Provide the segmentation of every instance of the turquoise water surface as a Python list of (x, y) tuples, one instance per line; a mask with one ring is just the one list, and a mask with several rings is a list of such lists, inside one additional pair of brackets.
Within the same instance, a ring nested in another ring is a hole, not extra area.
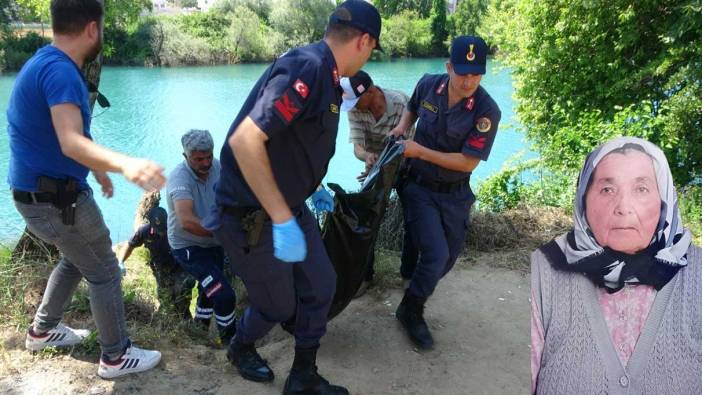
[[(236, 116), (250, 89), (267, 65), (236, 65), (230, 66), (179, 68), (135, 68), (107, 67), (103, 69), (100, 91), (108, 97), (113, 106), (106, 111), (96, 106), (92, 127), (93, 138), (101, 144), (129, 155), (150, 158), (165, 167), (167, 173), (183, 160), (179, 137), (190, 128), (209, 129), (214, 138), (217, 156), (232, 121)], [(516, 153), (525, 150), (527, 145), (522, 134), (515, 131), (512, 94), (513, 88), (509, 71), (492, 62), (482, 84), (497, 102), (502, 110), (502, 121), (489, 161), (481, 163), (474, 173), (472, 185), (500, 169), (505, 161)], [(14, 207), (6, 181), (9, 157), (9, 147), (7, 135), (6, 111), (15, 75), (0, 75), (0, 181), (5, 186), (0, 188), (0, 243), (12, 243), (21, 233), (25, 225)], [(379, 86), (402, 90), (410, 95), (418, 79), (425, 73), (439, 73), (445, 71), (443, 58), (370, 63), (364, 68)], [(115, 242), (128, 238), (132, 231), (134, 212), (142, 191), (119, 175), (112, 175), (116, 195), (109, 200), (96, 196)], [(335, 182), (350, 191), (359, 186), (355, 178), (363, 170), (363, 163), (354, 158), (352, 146), (348, 142), (348, 120), (343, 114), (339, 126), (336, 153), (330, 164), (325, 182)], [(99, 191), (91, 176), (91, 185)]]

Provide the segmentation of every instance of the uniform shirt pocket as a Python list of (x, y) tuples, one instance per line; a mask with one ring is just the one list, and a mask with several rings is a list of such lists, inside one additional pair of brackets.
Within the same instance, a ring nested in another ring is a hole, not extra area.
[[(330, 133), (335, 136), (336, 136), (338, 130), (339, 116), (338, 110), (338, 106), (336, 106), (336, 113), (331, 110), (325, 111), (322, 115), (322, 119), (321, 121), (323, 130), (322, 133)], [(331, 106), (335, 106), (333, 103)]]
[(437, 117), (438, 119), (438, 114), (428, 110), (427, 109), (422, 107), (419, 111), (419, 118), (423, 121), (427, 123), (432, 124), (436, 123)]

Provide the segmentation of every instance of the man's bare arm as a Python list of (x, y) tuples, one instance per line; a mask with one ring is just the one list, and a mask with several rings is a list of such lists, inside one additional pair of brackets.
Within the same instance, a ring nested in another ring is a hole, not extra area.
[(51, 107), (52, 122), (63, 154), (94, 171), (117, 172), (122, 174), (130, 181), (147, 190), (156, 190), (161, 188), (165, 182), (162, 167), (151, 161), (127, 156), (103, 147), (83, 135), (83, 121), (80, 110), (75, 104), (60, 104)]
[(246, 181), (256, 197), (271, 218), (273, 222), (279, 224), (288, 221), (293, 215), (275, 181), (270, 162), (265, 146), (268, 137), (253, 121), (250, 117), (246, 117), (227, 141), (230, 147)]
[(405, 145), (404, 157), (417, 158), (437, 165), (446, 169), (463, 172), (472, 172), (478, 166), (480, 159), (476, 157), (466, 155), (462, 153), (449, 153), (437, 151), (423, 146), (411, 140), (400, 142)]
[(176, 216), (183, 229), (188, 232), (197, 236), (208, 237), (212, 237), (212, 233), (201, 226), (199, 218), (193, 212), (193, 200), (175, 200), (173, 203)]
[(123, 251), (121, 258), (119, 258), (119, 262), (125, 262), (130, 256), (134, 249), (134, 247), (128, 244), (127, 245), (127, 246)]
[(390, 133), (396, 137), (400, 136), (405, 134), (411, 126), (415, 123), (417, 119), (417, 115), (409, 110), (405, 109), (402, 115), (400, 120), (397, 125)]

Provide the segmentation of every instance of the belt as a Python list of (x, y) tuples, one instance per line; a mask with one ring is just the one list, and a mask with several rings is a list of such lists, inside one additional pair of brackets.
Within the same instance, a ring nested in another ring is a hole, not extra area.
[(460, 180), (451, 182), (444, 182), (431, 179), (423, 176), (413, 169), (411, 169), (409, 173), (409, 178), (417, 184), (437, 193), (453, 193), (467, 186), (470, 177)]
[[(253, 212), (257, 210), (265, 210), (261, 207), (241, 206), (220, 205), (222, 212), (236, 217), (240, 219), (245, 217)], [(299, 217), (302, 215), (305, 204), (304, 203), (295, 207), (291, 208), (291, 210), (294, 216)], [(266, 219), (269, 220), (270, 218), (266, 212)]]
[(256, 210), (261, 209), (256, 207), (245, 207), (237, 206), (221, 205), (222, 211), (227, 214), (232, 215), (238, 218), (242, 218), (248, 215), (252, 212)]
[(26, 204), (43, 203), (54, 203), (56, 200), (56, 195), (52, 193), (48, 192), (30, 192), (13, 189), (12, 191), (13, 199), (18, 202)]

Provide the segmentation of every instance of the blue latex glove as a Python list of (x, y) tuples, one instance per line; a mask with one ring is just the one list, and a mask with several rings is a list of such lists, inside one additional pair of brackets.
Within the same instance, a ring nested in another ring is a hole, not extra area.
[(122, 262), (118, 262), (118, 265), (120, 272), (121, 277), (125, 277), (126, 275), (127, 270), (125, 264)]
[(295, 217), (293, 217), (286, 222), (279, 224), (273, 224), (273, 234), (274, 256), (280, 260), (291, 263), (303, 261), (306, 257), (307, 250), (305, 237), (303, 232), (299, 226)]
[(313, 204), (317, 211), (321, 211), (334, 212), (334, 201), (332, 197), (326, 189), (320, 186), (320, 189), (313, 193), (311, 197)]

